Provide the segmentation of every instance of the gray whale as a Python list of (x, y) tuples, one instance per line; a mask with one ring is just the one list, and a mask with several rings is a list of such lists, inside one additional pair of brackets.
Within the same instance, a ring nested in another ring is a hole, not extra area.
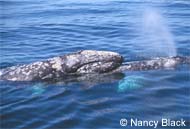
[(84, 50), (78, 52), (52, 58), (42, 61), (35, 62), (30, 64), (26, 64), (18, 66), (14, 66), (3, 69), (0, 70), (1, 74), (0, 75), (0, 80), (19, 81), (32, 81), (49, 80), (57, 78), (61, 78), (64, 79), (72, 76), (79, 76), (88, 74), (90, 75), (94, 74), (115, 73), (121, 72), (129, 70), (152, 70), (156, 69), (175, 68), (177, 65), (182, 64), (190, 64), (190, 57), (183, 57), (179, 56), (173, 57), (165, 57), (142, 61), (129, 62), (123, 63), (124, 59), (121, 55), (115, 52), (106, 51)]

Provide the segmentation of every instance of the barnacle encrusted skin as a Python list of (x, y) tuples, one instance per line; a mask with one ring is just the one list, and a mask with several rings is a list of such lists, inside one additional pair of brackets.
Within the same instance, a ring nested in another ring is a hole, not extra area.
[(92, 73), (96, 72), (99, 73), (104, 72), (108, 72), (120, 66), (123, 60), (122, 56), (121, 56), (117, 53), (113, 52), (101, 51), (87, 50), (83, 50), (85, 51), (80, 51), (78, 52), (52, 58), (49, 59), (44, 61), (40, 61), (25, 65), (17, 66), (10, 67), (2, 70), (0, 77), (0, 78), (4, 80), (17, 81), (25, 81), (42, 80), (46, 80), (55, 78), (59, 78), (75, 74)]
[(140, 71), (141, 70), (154, 70), (163, 68), (164, 69), (168, 69), (175, 68), (177, 65), (182, 64), (190, 64), (189, 59), (190, 61), (190, 58), (188, 57), (183, 57), (178, 56), (174, 57), (166, 57), (156, 58), (151, 60), (139, 61), (129, 62), (124, 65), (121, 66), (113, 71), (114, 72), (120, 72), (128, 70), (134, 70), (132, 71), (136, 70)]

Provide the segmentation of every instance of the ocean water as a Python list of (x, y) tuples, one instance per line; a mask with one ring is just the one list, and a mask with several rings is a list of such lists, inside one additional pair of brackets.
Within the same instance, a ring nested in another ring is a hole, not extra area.
[[(50, 1), (40, 0), (36, 1), (30, 0), (0, 0), (0, 30), (1, 34), (0, 51), (0, 66), (1, 68), (33, 62), (68, 53), (86, 49), (101, 50), (108, 50), (117, 52), (124, 56), (126, 62), (137, 60), (150, 59), (155, 57), (179, 55), (186, 56), (190, 56), (190, 1), (188, 0), (121, 0), (68, 0)], [(132, 119), (147, 120), (158, 120), (160, 123), (162, 118), (166, 118), (176, 120), (183, 118), (188, 126), (180, 128), (189, 128), (190, 120), (190, 69), (185, 66), (181, 66), (176, 69), (126, 72), (107, 76), (98, 76), (90, 78), (80, 78), (72, 81), (48, 82), (14, 82), (0, 81), (0, 128), (5, 129), (27, 129), (38, 128), (42, 129), (83, 128), (133, 128), (128, 125), (124, 127), (120, 125), (120, 119), (124, 118), (128, 120)], [(173, 127), (162, 127), (160, 124), (158, 128), (175, 128)], [(154, 128), (145, 126), (140, 128)]]

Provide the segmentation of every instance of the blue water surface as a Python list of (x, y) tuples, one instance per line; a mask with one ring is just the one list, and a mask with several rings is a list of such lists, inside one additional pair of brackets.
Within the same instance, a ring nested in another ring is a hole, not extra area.
[[(149, 59), (160, 56), (169, 56), (175, 46), (178, 55), (190, 56), (190, 0), (184, 0), (118, 0), (61, 0), (57, 1), (37, 0), (0, 0), (0, 30), (1, 34), (0, 51), (0, 67), (3, 68), (10, 66), (28, 63), (35, 61), (43, 60), (54, 56), (63, 55), (68, 53), (86, 49), (115, 51), (123, 55), (126, 61)], [(44, 82), (14, 82), (0, 81), (0, 90), (1, 94), (0, 109), (0, 128), (7, 129), (27, 129), (38, 128), (42, 129), (83, 128), (132, 128), (129, 126), (122, 127), (119, 120), (123, 118), (128, 119), (135, 118), (143, 120), (160, 120), (163, 118), (168, 118), (176, 120), (183, 118), (190, 124), (190, 70), (186, 67), (181, 66), (175, 70), (164, 70), (125, 72), (120, 74), (105, 76), (98, 76), (94, 78), (82, 78), (76, 81)], [(147, 23), (147, 17), (143, 15), (147, 14), (152, 17)], [(162, 127), (165, 129), (174, 127)], [(142, 129), (148, 127), (138, 127)], [(156, 32), (149, 31), (153, 29)], [(156, 128), (162, 128), (160, 125)], [(182, 127), (183, 129), (190, 127)]]

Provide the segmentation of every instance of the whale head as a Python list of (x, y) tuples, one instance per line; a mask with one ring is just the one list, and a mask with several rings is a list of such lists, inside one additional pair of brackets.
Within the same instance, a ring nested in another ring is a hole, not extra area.
[(4, 80), (19, 81), (23, 81), (42, 80), (47, 80), (57, 78), (66, 78), (70, 76), (77, 75), (95, 73), (103, 73), (110, 72), (115, 69), (119, 67), (123, 61), (123, 57), (117, 53), (113, 52), (105, 51), (84, 50), (74, 53), (68, 54), (61, 56), (48, 59), (48, 60), (31, 63), (27, 65), (15, 66), (6, 68), (2, 70), (4, 72), (1, 72), (0, 79)]
[(115, 69), (121, 65), (123, 61), (123, 57), (119, 54), (114, 52), (106, 51), (102, 51), (86, 50), (82, 50), (84, 51), (80, 51), (73, 54), (65, 55), (63, 58), (63, 59), (65, 62), (65, 67), (64, 67), (66, 72), (69, 73), (83, 74), (88, 73), (100, 73), (109, 72)]

